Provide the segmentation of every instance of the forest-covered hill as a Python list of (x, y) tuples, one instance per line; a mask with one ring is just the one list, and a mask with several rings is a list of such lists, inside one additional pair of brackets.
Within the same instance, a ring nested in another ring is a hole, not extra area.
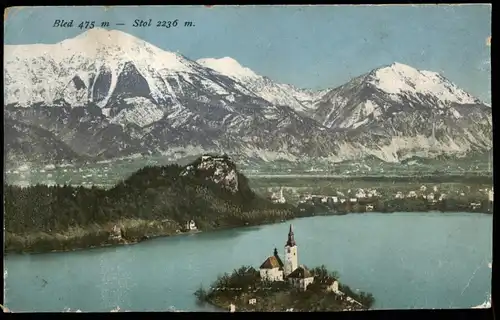
[[(234, 163), (226, 156), (203, 156), (186, 166), (173, 165), (158, 167), (146, 167), (138, 171), (111, 189), (89, 188), (66, 186), (52, 186), (38, 185), (25, 188), (8, 185), (4, 186), (5, 210), (5, 251), (46, 251), (93, 247), (120, 242), (134, 242), (147, 237), (175, 234), (181, 232), (187, 221), (193, 219), (200, 230), (261, 224), (289, 219), (295, 216), (294, 206), (273, 203), (256, 195), (249, 187), (247, 178), (238, 171)], [(113, 238), (113, 228), (120, 230), (120, 237)]]

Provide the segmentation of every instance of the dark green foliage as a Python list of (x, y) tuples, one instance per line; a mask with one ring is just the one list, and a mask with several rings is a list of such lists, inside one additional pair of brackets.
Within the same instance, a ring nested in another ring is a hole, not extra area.
[(374, 305), (375, 300), (372, 294), (361, 291), (355, 292), (348, 286), (347, 285), (339, 284), (339, 290), (343, 292), (347, 295), (351, 297), (362, 304), (368, 308), (369, 308)]
[[(346, 294), (342, 295), (327, 290), (319, 282), (328, 278), (338, 279), (338, 272), (329, 272), (324, 265), (309, 270), (315, 275), (315, 282), (309, 285), (306, 291), (299, 291), (286, 281), (266, 282), (261, 279), (258, 271), (251, 266), (243, 266), (230, 274), (226, 273), (220, 276), (206, 289), (201, 287), (194, 293), (199, 302), (209, 302), (223, 308), (232, 303), (236, 304), (237, 310), (250, 311), (283, 311), (292, 307), (295, 311), (339, 311), (354, 307), (358, 310), (371, 308), (375, 300), (371, 294), (362, 292), (355, 293), (347, 286), (339, 285), (339, 289)], [(346, 300), (347, 295), (360, 303), (364, 306), (354, 305)], [(248, 298), (256, 298), (257, 304), (252, 306), (248, 304)]]
[(206, 300), (207, 296), (207, 292), (201, 285), (200, 287), (197, 291), (196, 290), (194, 294), (200, 303)]
[(332, 272), (328, 271), (325, 265), (321, 265), (320, 267), (316, 267), (310, 270), (313, 275), (314, 275), (316, 279), (321, 280), (325, 280), (328, 278), (338, 279), (340, 277), (339, 276), (338, 272), (334, 271)]
[(255, 285), (260, 283), (260, 276), (257, 270), (250, 266), (243, 266), (236, 270), (235, 270), (230, 274), (225, 274), (218, 277), (216, 281), (212, 284), (212, 288), (228, 288), (237, 289), (241, 288), (243, 292), (244, 291), (249, 291), (253, 289), (249, 289), (250, 286), (255, 288)]
[[(4, 184), (5, 214), (5, 229), (10, 238), (5, 240), (13, 242), (16, 236), (24, 236), (42, 233), (47, 234), (48, 238), (58, 233), (66, 233), (69, 228), (96, 229), (93, 234), (97, 236), (97, 231), (109, 231), (109, 224), (128, 219), (134, 219), (144, 221), (169, 221), (181, 228), (188, 220), (194, 219), (199, 228), (206, 229), (222, 227), (233, 227), (281, 221), (293, 218), (294, 214), (289, 206), (277, 205), (259, 197), (249, 188), (247, 178), (239, 174), (239, 189), (235, 194), (200, 175), (180, 176), (184, 167), (176, 165), (158, 167), (145, 167), (111, 189), (106, 190), (94, 187), (89, 189), (81, 187), (36, 185), (25, 188)], [(142, 237), (147, 230), (137, 227), (125, 231), (124, 236), (130, 238)], [(55, 244), (43, 244), (43, 249), (57, 249)], [(91, 244), (99, 245), (99, 241)]]
[(209, 300), (215, 297), (221, 298), (222, 297), (228, 299), (232, 297), (232, 296), (258, 292), (272, 293), (291, 289), (290, 285), (286, 282), (272, 282), (262, 281), (258, 270), (250, 266), (243, 266), (238, 269), (236, 269), (230, 274), (226, 273), (220, 276), (213, 282), (207, 291), (202, 288), (195, 292), (196, 297), (204, 294), (205, 300)]

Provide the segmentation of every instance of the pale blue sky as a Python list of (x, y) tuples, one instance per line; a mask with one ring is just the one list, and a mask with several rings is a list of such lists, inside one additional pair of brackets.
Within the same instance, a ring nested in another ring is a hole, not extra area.
[[(51, 28), (55, 19), (93, 20), (97, 23), (110, 20), (112, 29), (122, 30), (170, 51), (177, 51), (192, 59), (230, 56), (256, 72), (278, 81), (315, 89), (337, 86), (354, 77), (377, 67), (397, 61), (417, 68), (439, 72), (467, 91), (487, 102), (491, 102), (490, 61), (490, 49), (486, 44), (486, 39), (491, 33), (491, 5), (464, 5), (444, 6), (428, 5), (428, 6), (277, 6), (270, 7), (236, 6), (216, 6), (209, 8), (202, 6), (172, 6), (114, 7), (106, 10), (102, 7), (48, 7), (11, 9), (4, 23), (5, 44), (54, 43), (79, 34), (83, 31), (75, 27), (71, 29)], [(191, 28), (132, 28), (133, 20), (138, 19), (193, 21), (196, 26)], [(126, 26), (112, 26), (122, 21)]]

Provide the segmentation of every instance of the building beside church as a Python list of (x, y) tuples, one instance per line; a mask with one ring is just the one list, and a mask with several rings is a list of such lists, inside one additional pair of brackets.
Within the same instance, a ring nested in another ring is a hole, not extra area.
[(306, 290), (308, 285), (314, 281), (314, 277), (307, 268), (298, 264), (298, 249), (294, 237), (292, 225), (290, 225), (287, 241), (284, 248), (284, 263), (281, 259), (276, 248), (274, 250), (274, 254), (265, 260), (260, 267), (260, 275), (262, 280), (267, 281), (287, 281), (300, 290)]
[(322, 279), (318, 279), (318, 282), (323, 290), (330, 292), (338, 293), (340, 292), (339, 288), (339, 284), (337, 280), (331, 277), (327, 277), (329, 278)]
[(306, 290), (309, 285), (314, 282), (314, 277), (309, 270), (302, 266), (297, 267), (292, 273), (288, 275), (287, 280), (295, 287), (302, 290)]

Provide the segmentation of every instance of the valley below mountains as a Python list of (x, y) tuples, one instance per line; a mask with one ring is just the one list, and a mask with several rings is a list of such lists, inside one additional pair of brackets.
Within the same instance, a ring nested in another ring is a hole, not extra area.
[(227, 154), (237, 159), (268, 161), (283, 160), (293, 162), (313, 159), (334, 162), (375, 158), (385, 162), (400, 162), (414, 158), (459, 158), (492, 151), (492, 107), (474, 97), (437, 73), (418, 70), (407, 65), (396, 63), (374, 69), (336, 88), (314, 91), (276, 82), (241, 65), (232, 58), (190, 60), (180, 54), (166, 51), (124, 32), (96, 28), (56, 44), (5, 45), (4, 126), (5, 163), (11, 167), (26, 163), (36, 164), (97, 161), (141, 155), (180, 158), (208, 153)]

